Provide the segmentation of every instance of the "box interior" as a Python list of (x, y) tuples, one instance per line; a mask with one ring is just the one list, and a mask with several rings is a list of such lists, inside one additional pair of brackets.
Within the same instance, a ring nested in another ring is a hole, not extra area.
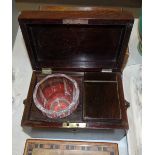
[(41, 74), (41, 72), (36, 72), (34, 73), (33, 86), (33, 88), (31, 83), (32, 91), (28, 96), (29, 101), (26, 103), (29, 104), (29, 108), (26, 113), (27, 113), (27, 120), (33, 123), (40, 122), (47, 124), (48, 123), (61, 123), (65, 122), (74, 123), (91, 123), (91, 122), (107, 124), (115, 122), (118, 126), (120, 124), (123, 118), (122, 117), (122, 109), (121, 104), (119, 99), (120, 95), (120, 87), (117, 86), (121, 83), (119, 83), (118, 77), (117, 73), (94, 73), (96, 72), (90, 73), (79, 73), (79, 74), (71, 72), (72, 73), (65, 73), (75, 79), (78, 83), (80, 90), (79, 104), (76, 110), (70, 115), (66, 117), (62, 118), (51, 119), (44, 115), (43, 114), (40, 110), (38, 110), (34, 103), (32, 95), (33, 93), (34, 88), (37, 82), (38, 82), (46, 76), (48, 75), (45, 75)]
[(116, 74), (104, 73), (97, 73), (99, 74), (93, 73), (86, 73), (84, 77), (84, 94), (83, 98), (84, 98), (83, 102), (84, 106), (83, 110), (84, 114), (83, 113), (84, 117), (85, 120), (98, 121), (110, 120), (114, 120), (118, 121), (121, 120), (121, 116), (120, 105), (119, 96), (118, 83)]

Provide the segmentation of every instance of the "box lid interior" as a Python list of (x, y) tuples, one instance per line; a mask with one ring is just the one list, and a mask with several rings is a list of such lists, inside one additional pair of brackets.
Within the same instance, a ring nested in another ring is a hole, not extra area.
[(125, 12), (111, 12), (111, 14), (105, 14), (104, 12), (100, 12), (94, 13), (87, 11), (79, 13), (71, 12), (47, 12), (36, 11), (32, 12), (23, 12), (19, 17), (19, 21), (27, 49), (30, 59), (33, 70), (40, 70), (43, 68), (52, 68), (58, 70), (65, 70), (86, 71), (106, 69), (110, 69), (120, 71), (123, 64), (124, 56), (127, 48), (131, 30), (133, 22), (133, 17), (129, 14)]

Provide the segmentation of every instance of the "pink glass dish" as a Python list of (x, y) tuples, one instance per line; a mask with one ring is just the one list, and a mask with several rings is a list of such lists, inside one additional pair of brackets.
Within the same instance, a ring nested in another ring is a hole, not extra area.
[(35, 104), (38, 109), (42, 111), (43, 114), (50, 118), (62, 118), (67, 116), (71, 114), (77, 107), (79, 102), (78, 103), (79, 95), (79, 88), (77, 82), (72, 78), (64, 74), (53, 74), (47, 76), (39, 82), (37, 84), (35, 87), (33, 95), (33, 99)]

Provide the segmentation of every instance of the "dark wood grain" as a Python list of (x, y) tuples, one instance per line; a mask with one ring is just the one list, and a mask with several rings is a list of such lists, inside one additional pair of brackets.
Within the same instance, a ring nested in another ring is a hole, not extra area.
[(42, 11), (109, 11), (107, 10), (112, 11), (122, 11), (122, 8), (115, 8), (113, 7), (114, 8), (110, 7), (111, 8), (105, 7), (98, 7), (82, 6), (78, 6), (62, 5), (58, 5), (56, 6), (52, 5), (48, 5), (44, 4), (46, 5), (40, 5), (39, 10)]
[(30, 19), (37, 20), (43, 20), (60, 19), (64, 19), (68, 18), (75, 19), (81, 18), (90, 19), (95, 19), (112, 20), (110, 19), (117, 20), (124, 20), (129, 22), (131, 21), (133, 17), (130, 12), (125, 11), (118, 9), (104, 9), (106, 10), (85, 11), (52, 11), (23, 11), (21, 15), (19, 17), (20, 20), (27, 19), (32, 20)]
[(83, 107), (84, 115), (84, 119), (91, 121), (99, 121), (103, 120), (103, 121), (107, 120), (112, 121), (121, 121), (122, 118), (120, 108), (119, 94), (118, 87), (118, 82), (116, 79), (116, 74), (108, 73), (86, 73), (85, 77), (84, 78), (84, 102), (83, 100), (84, 108)]
[[(130, 13), (117, 10), (105, 10), (103, 11), (62, 11), (48, 11), (50, 12), (43, 11), (23, 12), (19, 17), (19, 21), (23, 35), (30, 59), (31, 65), (34, 70), (41, 70), (41, 68), (49, 67), (56, 70), (89, 71), (99, 71), (102, 69), (111, 69), (115, 71), (121, 71), (122, 66), (127, 47), (130, 34), (133, 22), (133, 18)], [(63, 19), (79, 20), (77, 19), (88, 20), (88, 24), (63, 24)]]
[(43, 3), (50, 4), (48, 3), (52, 2), (52, 4), (63, 5), (68, 6), (66, 5), (75, 6), (99, 6), (106, 7), (104, 6), (113, 7), (132, 7), (130, 8), (135, 7), (141, 7), (142, 1), (140, 0), (114, 0), (116, 1), (110, 0), (101, 0), (103, 1), (97, 0), (91, 0), (87, 1), (79, 0), (74, 1), (70, 0), (51, 0), (53, 1), (47, 0), (15, 0), (18, 2), (35, 3), (40, 2), (38, 3), (42, 3), (45, 4)]
[[(119, 104), (117, 100), (113, 100), (115, 101), (115, 105), (114, 107), (105, 103), (103, 103), (105, 106), (103, 110), (101, 107), (99, 113), (103, 113), (103, 115), (101, 115), (102, 119), (96, 119), (96, 121), (92, 121), (92, 119), (84, 119), (83, 117), (82, 108), (84, 103), (83, 102), (83, 88), (82, 90), (83, 80), (84, 78), (81, 74), (80, 76), (75, 73), (75, 74), (69, 75), (76, 79), (79, 84), (81, 89), (80, 96), (80, 102), (77, 109), (70, 116), (60, 119), (50, 119), (46, 116), (43, 115), (41, 111), (40, 112), (34, 104), (33, 98), (32, 96), (34, 87), (33, 86), (38, 82), (37, 79), (40, 79), (44, 77), (38, 72), (34, 72), (32, 78), (30, 87), (29, 92), (25, 106), (25, 108), (22, 121), (22, 126), (42, 127), (59, 128), (63, 128), (62, 123), (65, 122), (76, 123), (87, 123), (87, 127), (85, 128), (92, 129), (103, 129), (108, 128), (115, 129), (113, 128), (120, 129), (124, 129), (124, 130), (128, 129), (128, 124), (126, 115), (126, 111), (124, 101), (122, 100), (118, 101), (120, 102)], [(121, 89), (122, 88), (118, 86), (118, 92), (114, 92), (117, 91), (117, 90), (113, 89), (111, 90), (112, 92), (108, 94), (107, 94), (106, 98), (111, 98), (111, 93), (115, 94), (114, 95), (119, 93), (119, 95), (123, 96)], [(116, 78), (116, 74), (118, 76), (117, 77), (121, 75), (118, 73), (111, 73), (111, 79), (115, 79), (118, 84), (119, 85), (121, 85), (120, 81), (117, 81), (120, 78)], [(114, 115), (112, 114), (116, 111), (121, 114), (121, 118), (118, 119), (118, 115)], [(113, 115), (111, 120), (108, 119), (106, 114)], [(101, 73), (102, 75), (100, 76), (105, 77), (108, 75), (106, 75), (107, 73)], [(95, 110), (95, 108), (93, 105), (94, 111), (99, 108), (97, 106)], [(115, 107), (119, 106), (119, 109), (115, 109)], [(106, 113), (105, 113), (104, 109), (108, 109)]]
[[(25, 106), (21, 124), (23, 127), (26, 126), (37, 128), (64, 129), (63, 124), (64, 122), (71, 123), (86, 123), (86, 127), (80, 130), (102, 130), (106, 133), (113, 135), (120, 138), (124, 136), (128, 129), (128, 123), (125, 104), (122, 84), (121, 73), (131, 31), (133, 22), (133, 18), (130, 13), (114, 9), (114, 10), (79, 11), (45, 11), (23, 12), (19, 17), (19, 22), (27, 49), (31, 64), (33, 69), (33, 73), (27, 98), (24, 102)], [(61, 119), (51, 119), (44, 115), (36, 107), (33, 100), (33, 93), (36, 83), (46, 76), (40, 72), (43, 67), (53, 68), (53, 73), (63, 73), (69, 75), (75, 79), (80, 87), (80, 95), (79, 104), (76, 110), (70, 115)], [(101, 73), (102, 69), (110, 69), (112, 73)], [(64, 19), (73, 20), (73, 23), (65, 23)], [(81, 23), (77, 23), (74, 21), (83, 19)]]

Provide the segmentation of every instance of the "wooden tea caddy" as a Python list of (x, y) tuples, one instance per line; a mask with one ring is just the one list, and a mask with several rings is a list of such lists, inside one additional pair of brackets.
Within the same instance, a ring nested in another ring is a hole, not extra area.
[[(130, 13), (118, 10), (109, 11), (111, 10), (101, 10), (99, 11), (26, 11), (21, 13), (19, 17), (19, 22), (30, 60), (32, 66), (33, 72), (28, 94), (27, 99), (24, 101), (25, 107), (21, 124), (23, 126), (27, 126), (35, 128), (50, 128), (51, 130), (55, 128), (68, 129), (90, 129), (95, 130), (99, 129), (110, 132), (112, 134), (116, 134), (121, 132), (121, 136), (125, 135), (128, 128), (128, 123), (126, 111), (127, 107), (125, 103), (122, 84), (121, 73), (130, 35), (134, 21), (132, 16)], [(41, 111), (38, 110), (33, 101), (33, 91), (36, 83), (46, 76), (55, 73), (63, 73), (72, 77), (77, 81), (80, 88), (80, 93), (79, 104), (76, 110), (70, 115), (64, 118), (59, 119), (51, 119), (43, 115)]]

